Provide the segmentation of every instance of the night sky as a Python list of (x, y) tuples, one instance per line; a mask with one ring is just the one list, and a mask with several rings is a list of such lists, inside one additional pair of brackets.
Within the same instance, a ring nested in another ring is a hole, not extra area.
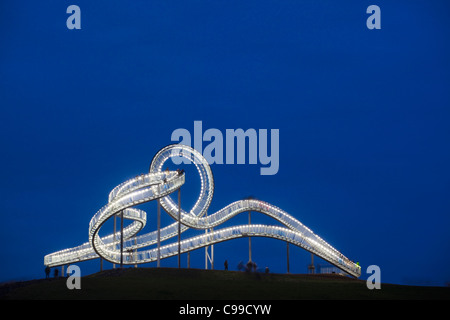
[[(5, 0), (0, 2), (0, 147), (0, 215), (0, 281), (44, 278), (44, 255), (87, 242), (89, 219), (106, 203), (109, 192), (119, 183), (147, 171), (155, 153), (171, 142), (171, 132), (182, 127), (194, 134), (194, 121), (202, 121), (203, 131), (214, 127), (225, 135), (226, 129), (279, 129), (279, 169), (276, 175), (260, 175), (261, 164), (212, 164), (216, 189), (209, 213), (250, 195), (282, 208), (362, 267), (362, 279), (366, 279), (368, 265), (379, 265), (382, 283), (444, 285), (450, 281), (450, 147), (450, 45), (449, 5), (447, 1), (426, 1), (236, 0), (148, 1), (18, 1)], [(268, 266), (271, 272), (286, 273), (286, 243), (274, 239), (252, 238), (252, 258), (262, 268)], [(240, 261), (248, 261), (248, 238), (215, 245), (215, 269), (222, 269), (225, 258), (234, 271)], [(194, 202), (199, 187), (196, 173), (186, 169), (187, 184), (182, 187), (182, 205), (186, 210)], [(311, 254), (290, 245), (290, 273), (306, 273)], [(381, 29), (368, 30), (366, 8), (373, 3), (381, 7)], [(66, 28), (67, 6), (74, 4), (81, 8), (81, 30)], [(150, 203), (140, 206), (148, 212), (148, 224), (140, 234), (156, 229), (156, 204)], [(191, 253), (191, 268), (204, 268), (204, 248)], [(79, 263), (83, 276), (100, 270), (99, 260)], [(253, 212), (253, 223), (280, 224), (265, 216)], [(246, 213), (230, 220), (227, 225), (247, 223)], [(161, 262), (162, 267), (177, 267), (176, 257)], [(163, 224), (174, 221), (165, 214)], [(327, 265), (326, 261), (315, 259), (316, 264)], [(200, 231), (188, 231), (183, 238)], [(185, 254), (181, 266), (187, 266)]]

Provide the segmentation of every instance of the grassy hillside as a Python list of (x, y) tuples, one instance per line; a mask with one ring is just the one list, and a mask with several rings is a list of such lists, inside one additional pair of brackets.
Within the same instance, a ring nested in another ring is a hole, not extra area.
[(31, 281), (6, 284), (0, 285), (0, 299), (6, 300), (41, 299), (114, 299), (187, 300), (240, 300), (245, 299), (268, 300), (317, 299), (437, 299), (450, 299), (450, 288), (438, 287), (423, 287), (382, 284), (381, 290), (368, 290), (364, 281), (337, 275), (251, 274), (243, 272), (210, 270), (157, 268), (126, 268), (108, 270), (82, 277), (80, 290), (67, 290), (65, 278), (35, 280)]

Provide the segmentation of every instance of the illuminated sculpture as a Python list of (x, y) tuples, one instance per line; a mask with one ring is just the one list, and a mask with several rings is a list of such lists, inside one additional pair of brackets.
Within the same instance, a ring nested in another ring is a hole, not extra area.
[[(115, 264), (125, 264), (132, 265), (156, 261), (177, 255), (220, 242), (242, 237), (254, 237), (259, 236), (279, 239), (300, 247), (318, 256), (354, 277), (359, 277), (361, 273), (360, 266), (354, 263), (318, 236), (296, 219), (282, 210), (266, 202), (250, 199), (237, 201), (214, 213), (205, 215), (213, 198), (214, 183), (211, 169), (205, 158), (196, 150), (188, 146), (177, 144), (164, 147), (156, 154), (151, 163), (149, 173), (138, 176), (119, 185), (110, 192), (108, 203), (93, 216), (89, 225), (89, 242), (76, 247), (59, 251), (45, 256), (44, 264), (51, 267), (64, 265), (97, 258), (102, 258)], [(188, 212), (184, 210), (168, 195), (178, 190), (185, 182), (184, 171), (163, 171), (164, 163), (173, 157), (181, 156), (192, 161), (199, 173), (201, 185), (200, 194), (192, 209)], [(256, 211), (267, 215), (280, 222), (285, 226), (276, 226), (256, 224), (248, 224), (222, 228), (217, 228), (210, 232), (176, 242), (161, 246), (161, 242), (176, 236), (189, 228), (205, 230), (214, 228), (236, 215), (248, 211)], [(146, 212), (132, 207), (153, 200), (158, 200), (163, 209), (178, 221), (163, 228), (158, 227), (155, 231), (139, 236), (135, 235), (146, 225)], [(120, 231), (103, 237), (99, 237), (99, 230), (106, 220), (117, 215), (134, 221)], [(136, 249), (148, 247), (157, 244), (156, 248), (136, 251)]]

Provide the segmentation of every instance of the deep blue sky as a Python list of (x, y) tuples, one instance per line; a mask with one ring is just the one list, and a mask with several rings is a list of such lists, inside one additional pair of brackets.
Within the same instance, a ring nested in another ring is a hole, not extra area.
[[(0, 215), (0, 281), (44, 277), (43, 255), (86, 242), (88, 238), (88, 224), (93, 214), (106, 203), (109, 190), (129, 178), (147, 171), (153, 155), (170, 141), (171, 133), (179, 127), (193, 131), (194, 120), (201, 120), (205, 129), (280, 129), (280, 171), (274, 176), (260, 176), (259, 165), (213, 165), (216, 187), (211, 212), (248, 195), (273, 203), (296, 217), (348, 257), (361, 263), (365, 280), (367, 265), (380, 265), (382, 283), (442, 285), (450, 281), (450, 196), (450, 125), (449, 4), (445, 1), (394, 1), (262, 0), (124, 1), (34, 1), (2, 1), (0, 5), (0, 147)], [(261, 267), (268, 266), (274, 272), (286, 272), (286, 244), (276, 240), (253, 239), (253, 258)], [(221, 269), (226, 258), (234, 270), (239, 261), (247, 261), (247, 238), (215, 246), (216, 267)], [(305, 273), (310, 254), (291, 246), (291, 272)], [(366, 29), (366, 8), (373, 3), (381, 6), (381, 30)], [(66, 8), (72, 4), (80, 5), (82, 30), (66, 29)], [(204, 268), (204, 249), (191, 255), (191, 267)], [(80, 263), (82, 274), (97, 272), (99, 261)], [(143, 231), (155, 230), (155, 205), (148, 204), (149, 224)], [(191, 184), (184, 186), (183, 201), (193, 201), (196, 193), (188, 190)], [(269, 219), (255, 213), (251, 221), (273, 223)], [(176, 266), (176, 258), (161, 262), (163, 266)], [(229, 223), (247, 222), (243, 214)]]

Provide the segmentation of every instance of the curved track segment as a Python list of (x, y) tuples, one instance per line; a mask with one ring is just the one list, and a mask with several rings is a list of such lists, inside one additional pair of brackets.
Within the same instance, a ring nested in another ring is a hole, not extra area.
[[(76, 247), (55, 252), (44, 257), (44, 264), (53, 267), (101, 257), (113, 263), (134, 264), (146, 263), (158, 260), (158, 248), (136, 251), (136, 249), (148, 247), (157, 243), (158, 230), (138, 236), (136, 235), (146, 225), (146, 213), (132, 206), (159, 199), (164, 210), (177, 221), (180, 214), (180, 231), (183, 232), (190, 228), (199, 229), (209, 229), (220, 225), (240, 213), (247, 211), (256, 211), (265, 214), (282, 223), (284, 227), (265, 225), (243, 225), (219, 229), (208, 233), (186, 239), (180, 242), (180, 253), (186, 252), (217, 243), (241, 237), (268, 237), (286, 241), (313, 253), (351, 275), (358, 278), (361, 274), (360, 266), (354, 263), (291, 215), (277, 207), (261, 200), (243, 200), (237, 201), (214, 213), (205, 216), (212, 200), (214, 189), (213, 174), (205, 158), (196, 150), (188, 146), (178, 144), (167, 146), (159, 151), (152, 160), (148, 174), (138, 176), (119, 185), (110, 192), (107, 204), (94, 215), (89, 224), (89, 242)], [(163, 171), (164, 163), (174, 157), (181, 157), (190, 160), (195, 166), (200, 176), (201, 185), (200, 194), (192, 209), (187, 211), (180, 208), (169, 195), (180, 188), (185, 183), (185, 174), (181, 171)], [(120, 231), (100, 238), (99, 232), (103, 224), (110, 218), (120, 214), (134, 222), (123, 229), (123, 251), (122, 262), (120, 249), (121, 237)], [(178, 241), (159, 247), (160, 260), (178, 254)], [(178, 235), (178, 221), (160, 230), (160, 241), (164, 241)]]

